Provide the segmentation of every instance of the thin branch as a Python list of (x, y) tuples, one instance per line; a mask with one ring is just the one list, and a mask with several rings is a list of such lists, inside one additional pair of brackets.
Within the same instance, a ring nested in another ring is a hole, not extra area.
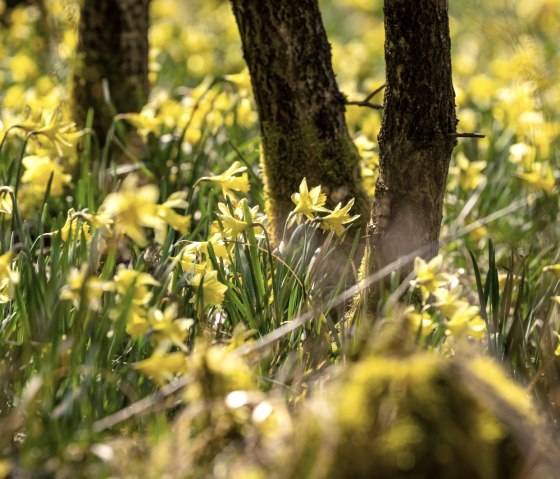
[(448, 137), (455, 138), (485, 138), (486, 136), (485, 134), (479, 133), (462, 133), (458, 132), (456, 133), (450, 133), (449, 132)]
[(380, 92), (386, 87), (386, 82), (379, 87), (370, 93), (364, 100), (364, 102), (368, 102), (376, 95)]
[(347, 101), (346, 104), (349, 105), (354, 105), (358, 106), (367, 107), (377, 110), (381, 110), (383, 109), (383, 105), (379, 104), (374, 104), (367, 101)]
[(352, 105), (366, 107), (377, 110), (383, 110), (383, 105), (369, 102), (371, 99), (380, 92), (386, 87), (386, 82), (379, 87), (366, 96), (364, 100), (360, 101), (346, 101), (346, 105)]

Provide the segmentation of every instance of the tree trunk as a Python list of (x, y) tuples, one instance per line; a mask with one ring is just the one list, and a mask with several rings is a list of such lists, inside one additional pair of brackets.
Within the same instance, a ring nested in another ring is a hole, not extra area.
[(104, 93), (103, 82), (106, 80), (113, 108), (118, 112), (138, 112), (148, 97), (148, 50), (149, 0), (84, 0), (80, 13), (77, 61), (73, 74), (72, 97), (74, 115), (77, 122), (84, 125), (88, 109), (94, 108), (94, 128), (103, 142), (115, 113), (107, 103)]
[[(416, 253), (426, 259), (437, 255), (445, 188), (451, 154), (455, 144), (456, 120), (452, 74), (447, 0), (384, 0), (385, 25), (386, 87), (381, 131), (379, 135), (380, 169), (372, 210), (372, 220), (369, 226), (369, 248), (366, 273), (378, 270), (407, 255)], [(403, 276), (412, 270), (411, 263), (401, 268)], [(375, 293), (369, 301), (377, 302)]]
[(262, 164), (269, 219), (275, 244), (281, 238), (287, 216), (294, 206), (290, 199), (292, 193), (297, 192), (302, 179), (306, 176), (309, 187), (321, 184), (328, 198), (327, 205), (331, 208), (340, 202), (345, 202), (354, 197), (356, 202), (352, 212), (362, 214), (354, 228), (361, 227), (364, 233), (370, 210), (370, 203), (361, 184), (358, 153), (349, 135), (345, 119), (345, 98), (338, 88), (332, 66), (330, 46), (323, 26), (317, 0), (231, 0), (241, 37), (244, 54), (249, 70), (260, 120), (262, 139)]

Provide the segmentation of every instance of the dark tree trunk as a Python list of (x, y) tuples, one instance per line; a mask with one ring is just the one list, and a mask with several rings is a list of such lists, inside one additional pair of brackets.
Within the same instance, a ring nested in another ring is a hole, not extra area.
[[(413, 252), (427, 259), (437, 254), (445, 188), (451, 154), (456, 141), (453, 135), (456, 131), (455, 95), (452, 83), (451, 58), (447, 0), (384, 0), (385, 26), (386, 85), (382, 125), (379, 137), (380, 159), (380, 174), (377, 184), (369, 231), (368, 271), (375, 271)], [(410, 263), (401, 270), (406, 274), (413, 268)]]
[(74, 114), (79, 123), (84, 124), (89, 107), (94, 109), (94, 128), (103, 142), (112, 121), (115, 112), (107, 105), (102, 84), (106, 80), (112, 103), (117, 112), (137, 112), (147, 99), (148, 93), (148, 46), (149, 0), (84, 0), (80, 14), (77, 62), (73, 75), (72, 96)]
[(325, 190), (331, 208), (339, 202), (345, 202), (353, 197), (357, 200), (352, 212), (362, 214), (356, 226), (361, 226), (364, 233), (370, 210), (370, 203), (361, 185), (359, 166), (359, 155), (349, 135), (345, 119), (345, 98), (338, 88), (332, 66), (330, 46), (323, 26), (317, 0), (231, 0), (241, 37), (245, 59), (249, 69), (260, 120), (262, 139), (262, 164), (267, 200), (267, 210), (275, 241), (281, 237), (287, 216), (294, 206), (289, 197), (298, 190), (303, 177), (307, 178), (309, 187), (320, 184)]

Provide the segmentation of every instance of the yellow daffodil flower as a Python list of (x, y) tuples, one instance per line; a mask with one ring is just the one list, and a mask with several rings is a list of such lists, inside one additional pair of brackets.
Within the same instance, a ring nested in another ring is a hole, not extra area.
[(12, 197), (13, 191), (12, 187), (4, 186), (0, 188), (0, 214), (12, 215), (13, 211), (13, 202)]
[(11, 267), (11, 263), (13, 259), (13, 253), (9, 251), (8, 252), (0, 256), (0, 304), (9, 302), (15, 296), (15, 286), (19, 281), (19, 273)]
[(154, 332), (154, 337), (159, 343), (163, 343), (167, 341), (181, 349), (186, 350), (184, 343), (190, 328), (194, 323), (193, 319), (177, 318), (177, 304), (171, 304), (163, 311), (156, 308), (151, 308), (148, 314), (148, 319), (151, 327)]
[(469, 304), (465, 300), (461, 299), (461, 286), (457, 286), (450, 289), (446, 288), (437, 288), (433, 294), (437, 300), (433, 305), (446, 316), (451, 317), (459, 309)]
[(160, 244), (164, 243), (167, 231), (166, 225), (168, 225), (183, 235), (187, 233), (189, 227), (191, 222), (191, 216), (189, 215), (184, 216), (177, 213), (172, 208), (187, 208), (187, 203), (185, 200), (187, 195), (186, 192), (175, 192), (162, 204), (156, 206), (156, 216), (162, 220), (161, 225), (156, 230), (156, 241)]
[[(83, 232), (85, 240), (89, 241), (91, 237), (90, 227), (88, 223), (84, 221), (80, 221), (80, 216), (76, 214), (74, 207), (68, 210), (66, 222), (60, 230), (61, 239), (65, 242), (70, 238), (75, 241), (79, 241)], [(57, 234), (56, 230), (53, 234)]]
[(146, 305), (151, 299), (152, 295), (147, 286), (159, 286), (160, 283), (147, 273), (120, 267), (114, 278), (114, 282), (118, 293), (122, 296), (126, 295), (132, 290), (132, 301), (136, 304)]
[(326, 200), (326, 195), (321, 192), (321, 186), (319, 185), (313, 188), (309, 192), (306, 179), (304, 177), (299, 187), (299, 192), (292, 194), (291, 199), (296, 206), (292, 213), (293, 217), (290, 223), (296, 220), (300, 222), (303, 215), (310, 220), (314, 220), (314, 213), (329, 213), (328, 209), (324, 207)]
[[(558, 342), (554, 352), (555, 357), (556, 356), (560, 356), (560, 335), (558, 332), (554, 332), (554, 336), (555, 335)], [(559, 302), (560, 304), (560, 301), (558, 301)]]
[[(234, 199), (236, 198), (236, 193), (240, 193), (245, 194), (249, 192), (250, 188), (248, 174), (246, 173), (247, 167), (241, 165), (240, 161), (235, 161), (224, 173), (210, 177), (203, 177), (201, 180), (210, 182), (220, 186), (224, 195), (225, 196)], [(242, 174), (236, 177), (240, 173)]]
[(471, 161), (462, 153), (456, 154), (455, 165), (449, 168), (449, 176), (448, 189), (453, 190), (459, 185), (462, 189), (466, 191), (474, 190), (476, 188), (485, 180), (485, 176), (481, 173), (488, 164), (484, 161)]
[(97, 310), (101, 309), (101, 298), (104, 292), (110, 291), (114, 290), (112, 282), (102, 280), (96, 276), (92, 275), (88, 275), (88, 265), (84, 264), (80, 269), (72, 268), (69, 273), (67, 283), (60, 291), (60, 298), (64, 300), (71, 300), (75, 307), (79, 307), (81, 299), (83, 299), (88, 309)]
[(138, 186), (138, 177), (134, 175), (129, 175), (125, 179), (118, 192), (112, 193), (107, 196), (99, 209), (101, 213), (109, 216), (114, 222), (114, 230), (117, 235), (125, 234), (140, 246), (145, 246), (147, 242), (146, 236), (144, 231), (144, 227), (161, 228), (162, 224), (162, 220), (158, 214), (157, 202), (159, 198), (159, 189), (154, 185)]
[[(118, 271), (114, 278), (115, 288), (118, 294), (118, 298), (122, 298), (129, 294), (133, 297), (127, 313), (126, 322), (126, 331), (130, 336), (137, 337), (147, 333), (149, 326), (147, 316), (147, 312), (145, 308), (152, 298), (152, 293), (149, 291), (148, 286), (158, 286), (160, 283), (147, 273), (132, 270), (121, 267)], [(119, 311), (114, 311), (113, 317), (118, 317)]]
[(437, 324), (433, 320), (432, 316), (426, 311), (416, 312), (411, 306), (406, 312), (405, 310), (406, 316), (409, 320), (409, 328), (412, 334), (416, 334), (420, 331), (421, 336), (426, 337), (436, 328)]
[(516, 176), (529, 186), (543, 191), (548, 194), (552, 194), (555, 188), (556, 181), (551, 168), (546, 165), (539, 163), (534, 163), (531, 172), (516, 173), (515, 176)]
[(440, 272), (443, 264), (443, 258), (440, 254), (427, 262), (420, 257), (415, 257), (414, 267), (414, 271), (416, 274), (416, 279), (410, 282), (414, 287), (418, 287), (421, 291), (423, 296), (425, 299), (431, 294), (435, 293), (437, 289), (450, 282), (450, 276)]
[[(229, 249), (224, 242), (220, 233), (219, 232), (211, 236), (211, 237), (208, 241), (198, 242), (191, 242), (181, 250), (181, 252), (179, 256), (183, 254), (197, 254), (195, 255), (204, 254), (204, 261), (208, 262), (208, 267), (210, 268), (208, 252), (209, 250), (209, 244), (211, 244), (213, 250), (218, 260), (222, 260), (225, 264), (230, 262), (230, 250), (232, 246), (230, 243)], [(203, 261), (199, 261), (201, 264)]]
[(119, 115), (118, 118), (123, 119), (127, 121), (136, 128), (138, 133), (141, 137), (146, 138), (150, 134), (159, 134), (162, 123), (161, 119), (155, 116), (155, 113), (151, 110), (144, 110), (139, 113), (128, 113)]
[(447, 329), (447, 333), (459, 338), (464, 335), (468, 335), (478, 340), (483, 339), (486, 332), (486, 326), (483, 320), (479, 315), (479, 308), (468, 304), (466, 304), (456, 310), (450, 319), (446, 322)]
[(147, 376), (157, 384), (161, 386), (170, 381), (178, 374), (184, 373), (186, 369), (186, 358), (183, 352), (164, 353), (161, 351), (156, 350), (151, 357), (134, 364), (134, 368), (138, 370)]
[(28, 185), (36, 191), (43, 193), (52, 174), (52, 180), (50, 192), (51, 196), (61, 196), (64, 191), (64, 186), (71, 182), (71, 175), (64, 172), (63, 168), (59, 164), (47, 157), (33, 156), (28, 156), (21, 159), (25, 170), (21, 178), (22, 183)]
[(190, 301), (196, 304), (201, 296), (203, 300), (204, 308), (210, 305), (214, 305), (219, 306), (224, 300), (226, 290), (227, 292), (228, 287), (218, 281), (217, 276), (218, 272), (214, 270), (203, 274), (197, 274), (189, 281), (196, 294)]
[(223, 228), (221, 232), (225, 238), (235, 238), (249, 227), (249, 226), (253, 221), (258, 212), (258, 206), (249, 209), (250, 218), (246, 218), (245, 209), (248, 203), (246, 199), (243, 199), (235, 205), (233, 213), (231, 213), (227, 205), (223, 203), (218, 203), (218, 208), (221, 213), (217, 215), (220, 219)]
[(354, 197), (348, 201), (348, 203), (342, 208), (340, 203), (327, 215), (321, 218), (321, 227), (325, 230), (329, 230), (334, 231), (337, 236), (340, 237), (344, 234), (345, 230), (344, 225), (348, 224), (356, 220), (360, 215), (349, 216), (349, 212), (354, 203)]
[(536, 149), (532, 146), (525, 143), (516, 143), (511, 145), (509, 149), (509, 155), (508, 160), (515, 164), (518, 164), (528, 169), (533, 163), (536, 157)]
[(195, 252), (188, 252), (183, 250), (178, 257), (182, 272), (189, 275), (203, 274), (209, 267), (205, 262), (201, 262)]
[(38, 135), (46, 136), (52, 143), (59, 157), (68, 156), (71, 158), (75, 156), (76, 148), (79, 141), (85, 132), (77, 129), (74, 122), (62, 120), (60, 108), (56, 108), (43, 123), (41, 114), (35, 115), (30, 111), (25, 121), (14, 125), (30, 133), (32, 132)]

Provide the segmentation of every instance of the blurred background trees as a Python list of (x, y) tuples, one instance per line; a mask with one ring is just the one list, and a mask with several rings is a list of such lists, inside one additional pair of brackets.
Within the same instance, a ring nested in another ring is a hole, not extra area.
[(87, 112), (92, 107), (94, 112), (93, 127), (102, 142), (110, 127), (116, 113), (138, 112), (147, 100), (149, 91), (148, 72), (148, 37), (150, 0), (84, 0), (80, 10), (78, 33), (78, 40), (74, 70), (72, 76), (72, 107), (75, 118), (81, 125), (85, 125)]

